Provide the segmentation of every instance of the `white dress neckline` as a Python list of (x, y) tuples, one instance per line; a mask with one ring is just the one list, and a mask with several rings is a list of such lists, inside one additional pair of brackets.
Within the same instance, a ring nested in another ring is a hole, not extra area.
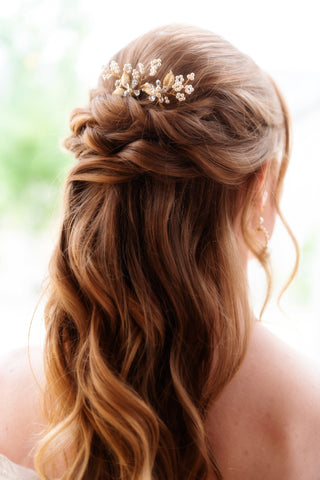
[(23, 466), (16, 464), (3, 455), (0, 454), (0, 480), (40, 480), (37, 474), (32, 470)]

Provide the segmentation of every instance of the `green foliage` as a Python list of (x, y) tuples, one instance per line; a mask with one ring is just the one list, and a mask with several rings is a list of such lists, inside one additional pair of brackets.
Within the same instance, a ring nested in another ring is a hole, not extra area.
[(317, 272), (314, 267), (314, 265), (317, 249), (319, 242), (320, 234), (319, 230), (316, 228), (310, 231), (304, 242), (301, 246), (300, 253), (300, 266), (299, 271), (292, 288), (292, 302), (305, 306), (310, 305), (312, 301), (312, 297), (315, 293), (314, 286), (318, 283), (316, 278)]
[(76, 72), (76, 62), (81, 50), (81, 41), (85, 33), (84, 16), (79, 8), (75, 11), (72, 1), (58, 0), (51, 2), (44, 0), (36, 0), (23, 3), (11, 18), (0, 18), (0, 55), (3, 60), (0, 72), (0, 79), (2, 87), (0, 94), (0, 213), (2, 218), (8, 218), (33, 227), (45, 226), (53, 211), (66, 167), (70, 164), (71, 158), (60, 150), (59, 143), (61, 138), (68, 134), (67, 120), (70, 111), (80, 97), (81, 87)]

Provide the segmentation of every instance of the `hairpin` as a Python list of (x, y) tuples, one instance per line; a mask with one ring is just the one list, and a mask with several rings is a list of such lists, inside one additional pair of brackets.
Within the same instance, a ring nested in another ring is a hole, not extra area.
[(163, 79), (163, 84), (158, 78), (155, 83), (145, 82), (150, 77), (154, 77), (157, 73), (161, 65), (161, 59), (158, 58), (151, 61), (149, 66), (145, 67), (142, 63), (138, 63), (137, 67), (134, 69), (130, 63), (124, 64), (122, 72), (118, 63), (113, 61), (108, 65), (102, 66), (102, 78), (105, 80), (114, 77), (118, 79), (115, 82), (115, 90), (112, 92), (114, 95), (139, 97), (142, 92), (146, 93), (151, 102), (156, 101), (161, 104), (170, 102), (169, 96), (174, 96), (178, 101), (182, 101), (186, 100), (186, 95), (190, 95), (194, 90), (193, 86), (188, 82), (194, 80), (195, 76), (194, 73), (187, 74), (185, 81), (183, 74), (175, 76), (170, 70)]

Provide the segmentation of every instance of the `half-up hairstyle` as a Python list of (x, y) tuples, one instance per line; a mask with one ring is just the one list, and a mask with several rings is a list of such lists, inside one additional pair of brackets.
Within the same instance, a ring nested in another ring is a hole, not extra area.
[(152, 59), (161, 58), (162, 65), (157, 74), (160, 79), (171, 70), (177, 75), (195, 72), (194, 92), (183, 102), (173, 100), (165, 106), (152, 102), (143, 93), (139, 98), (113, 96), (114, 79), (100, 79), (97, 88), (91, 91), (89, 105), (73, 110), (70, 122), (71, 133), (64, 145), (78, 160), (67, 177), (63, 220), (58, 243), (52, 257), (50, 269), (50, 294), (45, 314), (46, 328), (45, 361), (47, 384), (45, 397), (49, 428), (38, 447), (37, 468), (43, 479), (55, 476), (50, 466), (65, 451), (64, 480), (205, 480), (210, 471), (218, 480), (222, 478), (208, 442), (204, 425), (208, 408), (237, 371), (245, 354), (253, 319), (249, 303), (246, 271), (239, 252), (239, 233), (234, 225), (241, 213), (241, 235), (268, 272), (268, 255), (250, 226), (250, 214), (260, 172), (266, 166), (272, 172), (272, 162), (281, 162), (280, 172), (275, 180), (274, 201), (278, 205), (281, 186), (289, 158), (289, 118), (284, 102), (272, 81), (253, 61), (217, 35), (194, 27), (174, 25), (156, 29), (132, 42), (112, 59), (120, 64), (149, 64)]

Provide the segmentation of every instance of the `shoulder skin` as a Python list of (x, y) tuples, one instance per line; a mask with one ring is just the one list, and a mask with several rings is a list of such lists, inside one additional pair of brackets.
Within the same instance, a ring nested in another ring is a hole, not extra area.
[(12, 461), (19, 464), (33, 469), (32, 450), (36, 442), (44, 427), (41, 405), (41, 386), (44, 382), (44, 378), (42, 364), (42, 353), (40, 348), (34, 348), (30, 349), (31, 369), (28, 356), (28, 349), (24, 348), (12, 352), (1, 359), (0, 366), (0, 453), (5, 455)]
[(209, 411), (207, 419), (207, 432), (225, 480), (312, 480), (320, 479), (320, 370), (311, 361), (288, 346), (259, 323), (254, 328), (249, 348), (245, 359), (238, 372)]

